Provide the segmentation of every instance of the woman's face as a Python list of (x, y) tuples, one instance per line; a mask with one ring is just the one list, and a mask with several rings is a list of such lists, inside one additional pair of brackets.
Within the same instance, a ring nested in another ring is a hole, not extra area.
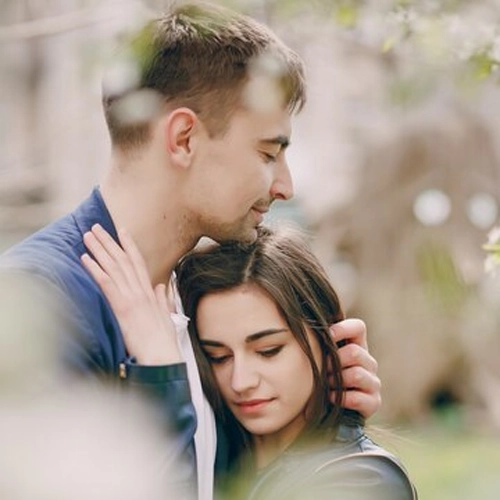
[[(218, 387), (226, 403), (239, 422), (253, 435), (264, 436), (273, 435), (289, 445), (305, 426), (305, 411), (313, 389), (313, 372), (308, 358), (299, 345), (282, 316), (275, 302), (256, 285), (244, 285), (234, 289), (205, 296), (200, 302), (197, 312), (197, 327), (202, 347), (212, 366)], [(320, 347), (313, 334), (308, 331), (309, 342), (319, 367), (321, 363)]]

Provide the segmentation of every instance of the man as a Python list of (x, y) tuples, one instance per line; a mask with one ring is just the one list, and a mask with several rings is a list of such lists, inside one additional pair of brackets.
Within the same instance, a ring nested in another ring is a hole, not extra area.
[[(120, 375), (125, 383), (152, 390), (184, 440), (168, 448), (169, 460), (178, 458), (195, 453), (199, 499), (212, 497), (216, 438), (212, 412), (204, 398), (185, 325), (177, 325), (179, 344), (188, 369), (176, 353), (154, 347), (145, 331), (139, 339), (123, 332), (100, 290), (79, 261), (85, 251), (84, 240), (92, 251), (92, 245), (106, 244), (103, 228), (117, 241), (117, 228), (126, 228), (143, 254), (153, 285), (169, 284), (176, 262), (205, 236), (220, 241), (231, 239), (251, 241), (256, 237), (256, 229), (274, 200), (287, 200), (293, 196), (293, 186), (285, 156), (291, 133), (291, 114), (306, 102), (302, 61), (265, 27), (250, 19), (212, 6), (192, 4), (176, 7), (146, 26), (127, 46), (124, 57), (138, 76), (124, 85), (105, 85), (103, 103), (112, 143), (111, 164), (99, 188), (75, 211), (16, 246), (1, 258), (1, 267), (40, 279), (69, 305), (62, 311), (65, 327), (70, 333), (63, 355), (70, 367), (85, 375)], [(364, 323), (353, 320), (338, 324), (334, 331), (335, 340), (349, 342), (339, 350), (347, 386), (352, 388), (345, 397), (345, 405), (369, 417), (379, 408), (380, 388), (375, 360), (368, 354)], [(179, 400), (179, 386), (189, 384), (197, 417), (187, 400)], [(181, 313), (170, 292), (169, 307), (172, 312)], [(219, 463), (224, 465), (224, 445), (219, 442)], [(195, 469), (186, 467), (184, 480), (189, 481)], [(191, 438), (196, 426), (194, 451)]]

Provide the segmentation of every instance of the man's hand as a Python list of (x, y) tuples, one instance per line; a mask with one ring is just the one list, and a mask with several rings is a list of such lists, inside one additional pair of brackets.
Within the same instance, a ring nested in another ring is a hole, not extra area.
[[(368, 351), (366, 323), (358, 319), (347, 319), (332, 326), (331, 329), (334, 341), (341, 346), (338, 351), (342, 369), (343, 382), (347, 390), (344, 396), (344, 407), (359, 412), (367, 419), (374, 415), (381, 406), (381, 382), (377, 375), (378, 365), (376, 360)], [(332, 392), (332, 401), (336, 395)]]

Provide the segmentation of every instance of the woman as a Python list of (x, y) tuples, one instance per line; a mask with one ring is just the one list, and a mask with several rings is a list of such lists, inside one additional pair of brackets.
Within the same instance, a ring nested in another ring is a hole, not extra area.
[[(230, 481), (223, 481), (223, 488), (237, 488), (237, 494), (233, 490), (226, 496), (256, 499), (264, 498), (407, 499), (415, 498), (412, 485), (398, 460), (368, 439), (362, 431), (362, 418), (358, 413), (341, 410), (342, 390), (341, 368), (336, 347), (329, 333), (329, 325), (344, 319), (339, 300), (320, 264), (299, 235), (290, 231), (275, 232), (260, 227), (258, 240), (250, 245), (235, 244), (214, 245), (186, 256), (178, 266), (177, 278), (185, 313), (190, 319), (190, 333), (195, 344), (205, 390), (217, 414), (229, 430), (237, 458)], [(331, 402), (327, 372), (335, 378), (336, 400)]]
[[(180, 263), (177, 270), (178, 285), (201, 372), (204, 389), (231, 442), (233, 454), (233, 466), (228, 475), (219, 479), (219, 496), (231, 499), (366, 499), (403, 500), (416, 498), (416, 493), (403, 467), (395, 457), (376, 445), (363, 432), (361, 415), (341, 409), (343, 390), (340, 364), (336, 347), (329, 332), (329, 325), (344, 318), (338, 298), (319, 263), (301, 238), (290, 232), (276, 232), (260, 227), (258, 239), (252, 244), (231, 243), (211, 245), (188, 255)], [(329, 376), (338, 388), (332, 403)]]

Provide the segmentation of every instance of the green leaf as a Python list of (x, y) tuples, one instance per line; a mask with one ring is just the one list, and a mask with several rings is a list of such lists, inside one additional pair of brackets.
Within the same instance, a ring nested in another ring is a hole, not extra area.
[(357, 25), (359, 18), (359, 12), (357, 8), (353, 5), (340, 5), (337, 9), (335, 13), (335, 19), (337, 23), (341, 26), (345, 28), (353, 28)]
[(397, 43), (398, 43), (398, 39), (396, 36), (392, 36), (385, 39), (382, 45), (382, 53), (387, 53), (393, 50)]

